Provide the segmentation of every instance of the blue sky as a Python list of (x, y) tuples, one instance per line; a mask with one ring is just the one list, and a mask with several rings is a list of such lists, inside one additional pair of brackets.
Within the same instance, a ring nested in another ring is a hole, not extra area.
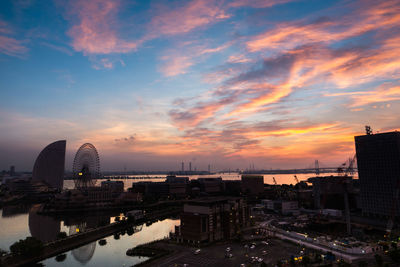
[(396, 1), (249, 0), (135, 1), (120, 0), (64, 1), (21, 0), (0, 2), (0, 133), (0, 170), (15, 164), (19, 170), (30, 170), (38, 153), (47, 144), (60, 139), (67, 139), (67, 156), (66, 169), (70, 169), (73, 155), (82, 143), (90, 142), (98, 147), (104, 170), (121, 170), (124, 166), (133, 170), (178, 170), (181, 161), (191, 161), (199, 169), (206, 169), (209, 163), (216, 169), (245, 168), (251, 163), (260, 168), (296, 168), (309, 166), (316, 158), (327, 165), (335, 166), (354, 154), (354, 135), (363, 134), (364, 125), (370, 124), (375, 131), (398, 130), (400, 59), (400, 4)]

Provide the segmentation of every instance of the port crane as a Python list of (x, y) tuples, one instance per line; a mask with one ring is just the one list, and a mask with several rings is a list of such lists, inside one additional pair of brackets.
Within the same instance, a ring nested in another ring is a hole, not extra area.
[(297, 184), (299, 183), (299, 180), (296, 174), (295, 176), (294, 174), (294, 178)]
[(354, 166), (356, 159), (356, 155), (355, 153), (353, 157), (348, 159), (349, 160), (345, 162), (340, 165), (337, 169), (337, 173), (338, 175), (342, 175), (343, 174), (344, 176), (353, 175), (354, 173)]

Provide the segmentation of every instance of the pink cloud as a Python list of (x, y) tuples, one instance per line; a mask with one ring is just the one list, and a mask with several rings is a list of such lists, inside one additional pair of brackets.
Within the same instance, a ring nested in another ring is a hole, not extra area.
[(5, 55), (20, 57), (24, 55), (28, 50), (28, 48), (24, 45), (24, 41), (18, 40), (11, 36), (13, 33), (10, 26), (4, 21), (0, 20), (0, 53), (3, 54), (7, 54)]
[(71, 8), (71, 12), (74, 16), (72, 28), (67, 32), (72, 39), (72, 45), (75, 50), (83, 52), (85, 54), (99, 54), (122, 53), (133, 51), (137, 48), (138, 43), (134, 41), (125, 41), (119, 37), (116, 26), (118, 26), (117, 19), (117, 15), (120, 5), (119, 1), (101, 0), (94, 0), (92, 1), (75, 1)]
[(248, 6), (256, 8), (265, 8), (280, 4), (288, 3), (295, 0), (235, 0), (228, 4), (232, 7), (237, 7)]
[(152, 19), (149, 26), (150, 28), (150, 34), (144, 39), (152, 39), (161, 35), (173, 35), (187, 33), (197, 28), (203, 27), (231, 17), (226, 13), (222, 5), (219, 1), (211, 0), (193, 0), (195, 1), (186, 2), (185, 6), (172, 8), (165, 6), (159, 6), (157, 13)]
[(166, 76), (169, 77), (178, 75), (186, 73), (188, 68), (194, 64), (191, 58), (183, 55), (181, 56), (175, 55), (177, 56), (165, 56), (161, 58), (165, 61), (167, 61), (160, 67), (160, 71)]
[[(168, 77), (175, 76), (186, 73), (188, 68), (195, 64), (197, 62), (202, 60), (206, 55), (216, 53), (228, 48), (232, 44), (227, 43), (214, 48), (211, 48), (203, 46), (189, 46), (193, 43), (186, 44), (185, 42), (179, 49), (175, 50), (169, 50), (165, 53), (166, 55), (160, 58), (164, 61), (162, 65), (159, 69), (164, 75)], [(190, 47), (184, 47), (188, 46)]]
[(253, 52), (271, 49), (280, 51), (289, 49), (309, 43), (313, 43), (317, 42), (328, 43), (336, 42), (344, 39), (360, 35), (369, 31), (380, 29), (386, 29), (399, 26), (400, 22), (400, 8), (397, 1), (392, 1), (388, 0), (381, 3), (372, 2), (363, 6), (359, 6), (357, 10), (349, 15), (337, 19), (333, 21), (321, 21), (308, 24), (304, 24), (304, 22), (299, 21), (292, 23), (282, 23), (275, 28), (264, 33), (258, 35), (254, 37), (246, 43), (248, 49)]

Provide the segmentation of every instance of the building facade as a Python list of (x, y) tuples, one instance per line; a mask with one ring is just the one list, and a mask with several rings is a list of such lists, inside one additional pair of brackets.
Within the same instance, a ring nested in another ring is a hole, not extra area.
[(239, 234), (242, 228), (248, 224), (249, 212), (248, 208), (244, 200), (240, 198), (230, 198), (218, 197), (216, 198), (209, 198), (192, 201), (184, 205), (184, 210), (181, 216), (181, 224), (177, 232), (177, 240), (184, 243), (197, 244), (212, 242), (225, 239), (225, 240), (230, 239)]
[(242, 175), (241, 179), (242, 183), (242, 189), (243, 193), (250, 195), (257, 195), (264, 192), (264, 180), (263, 176), (247, 175)]
[(398, 201), (395, 196), (399, 189), (400, 183), (400, 132), (393, 132), (355, 136), (355, 141), (359, 179), (360, 183), (361, 205), (362, 211), (364, 215), (379, 216), (400, 216), (400, 207)]
[(32, 182), (44, 182), (48, 185), (52, 187), (60, 190), (63, 188), (64, 174), (65, 161), (66, 141), (62, 140), (50, 144), (43, 149), (38, 156), (35, 162), (32, 175)]

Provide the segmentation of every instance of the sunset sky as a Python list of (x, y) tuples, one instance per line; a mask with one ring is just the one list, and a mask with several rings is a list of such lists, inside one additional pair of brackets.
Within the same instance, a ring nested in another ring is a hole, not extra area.
[(364, 125), (370, 125), (375, 133), (400, 129), (400, 0), (344, 1), (316, 0), (157, 1), (101, 0), (80, 1), (48, 0), (2, 0), (0, 7), (0, 170), (15, 164), (17, 170), (31, 171), (36, 157), (44, 146), (56, 140), (67, 139), (66, 169), (71, 170), (73, 155), (82, 143), (89, 142), (97, 147), (103, 170), (161, 170), (178, 170), (182, 160), (204, 171), (210, 163), (214, 169), (247, 168), (251, 163), (257, 168), (299, 168), (311, 166), (316, 158), (325, 166), (336, 166), (354, 155), (354, 136), (364, 134)]

